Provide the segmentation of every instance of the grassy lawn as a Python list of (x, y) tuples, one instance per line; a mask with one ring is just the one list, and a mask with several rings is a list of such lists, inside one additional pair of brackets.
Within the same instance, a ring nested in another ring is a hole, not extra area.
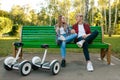
[(106, 42), (112, 44), (112, 54), (120, 59), (120, 37), (116, 37), (112, 36), (114, 37), (105, 37), (104, 40)]
[(12, 53), (12, 43), (15, 41), (17, 41), (17, 39), (7, 39), (3, 40), (5, 39), (0, 39), (0, 56), (4, 56), (8, 55)]
[[(4, 56), (8, 55), (12, 53), (12, 43), (18, 41), (20, 41), (16, 38), (11, 38), (13, 39), (9, 38), (2, 39), (4, 38), (0, 39), (0, 56)], [(109, 37), (105, 36), (104, 41), (108, 43), (112, 44), (112, 54), (117, 57), (120, 58), (120, 41), (119, 43), (120, 39), (120, 36), (115, 36)], [(28, 53), (40, 53), (41, 52), (42, 54), (43, 50), (41, 49), (25, 49), (23, 50), (25, 54), (25, 52)], [(81, 50), (77, 49), (67, 49), (67, 53), (71, 53), (70, 52), (75, 53), (78, 52), (76, 53), (81, 52), (83, 51), (80, 49)], [(60, 49), (49, 49), (49, 52), (52, 53), (60, 53), (59, 50)], [(90, 52), (93, 53), (99, 53), (100, 50), (99, 49), (95, 50), (96, 49), (90, 49)]]

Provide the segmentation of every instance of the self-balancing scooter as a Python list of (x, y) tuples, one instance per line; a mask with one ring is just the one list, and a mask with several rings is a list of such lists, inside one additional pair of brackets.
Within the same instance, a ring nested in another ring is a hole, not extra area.
[(40, 57), (36, 56), (32, 58), (32, 66), (33, 70), (35, 70), (40, 69), (38, 68), (45, 69), (51, 71), (52, 74), (55, 75), (59, 73), (60, 69), (60, 63), (59, 63), (57, 59), (56, 61), (56, 59), (51, 62), (45, 62), (45, 60), (47, 53), (47, 48), (50, 46), (46, 44), (43, 45), (41, 45), (41, 48), (45, 48), (45, 50), (42, 60)]
[(18, 51), (16, 57), (15, 58), (13, 57), (7, 57), (4, 61), (4, 68), (9, 71), (13, 69), (18, 70), (19, 70), (20, 74), (24, 76), (28, 76), (26, 75), (30, 74), (32, 67), (31, 63), (27, 60), (21, 61), (23, 62), (20, 62), (16, 61), (20, 58), (19, 57), (23, 44), (21, 43), (15, 43), (14, 46), (18, 47)]

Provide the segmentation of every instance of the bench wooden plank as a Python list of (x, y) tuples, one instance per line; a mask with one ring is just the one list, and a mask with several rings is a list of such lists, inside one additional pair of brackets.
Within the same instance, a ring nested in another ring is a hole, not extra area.
[[(50, 48), (55, 48), (57, 47), (52, 45), (56, 45), (55, 37), (56, 39), (55, 33), (56, 35), (54, 28), (54, 26), (39, 27), (37, 26), (38, 27), (28, 26), (26, 27), (25, 25), (22, 30), (22, 39), (21, 39), (24, 44), (24, 46), (22, 47), (28, 48), (25, 46), (35, 44), (34, 45), (35, 48), (42, 44), (45, 43), (50, 45)], [(93, 46), (93, 48), (97, 47), (95, 48), (100, 48), (105, 46), (105, 44), (102, 44), (102, 34), (101, 27), (91, 27), (91, 29), (92, 31), (97, 30), (98, 30), (99, 34), (95, 40), (93, 42), (94, 44), (91, 44), (89, 45), (91, 49)], [(69, 44), (67, 44), (67, 48), (71, 47), (74, 48), (79, 48), (75, 45), (73, 43), (72, 46)], [(97, 45), (93, 45), (96, 44), (97, 42), (99, 42), (99, 44)], [(50, 34), (50, 38), (49, 36)], [(31, 46), (27, 46), (29, 47)], [(36, 47), (35, 46), (36, 44)]]

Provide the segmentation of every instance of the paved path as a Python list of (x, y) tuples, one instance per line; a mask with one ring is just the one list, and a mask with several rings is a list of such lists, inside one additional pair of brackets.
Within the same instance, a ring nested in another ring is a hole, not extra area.
[[(55, 76), (51, 75), (49, 72), (45, 72), (40, 70), (34, 71), (32, 71), (30, 75), (26, 76), (22, 76), (18, 73), (20, 72), (15, 70), (11, 71), (6, 71), (3, 67), (3, 60), (0, 61), (0, 80), (120, 80), (120, 61), (117, 59), (113, 57), (112, 58), (112, 65), (107, 65), (105, 61), (100, 61), (99, 58), (98, 60), (99, 56), (98, 54), (91, 54), (92, 61), (94, 66), (95, 70), (94, 72), (87, 72), (86, 67), (86, 65), (83, 54), (75, 53), (73, 54), (71, 53), (67, 55), (67, 66), (66, 68), (62, 68), (59, 74)], [(56, 58), (59, 60), (60, 60), (60, 58), (59, 54), (50, 54), (48, 55), (47, 56), (47, 60), (52, 60)], [(26, 54), (25, 53), (24, 58), (27, 58), (29, 60), (34, 56), (39, 54), (33, 54), (35, 55), (31, 54)]]

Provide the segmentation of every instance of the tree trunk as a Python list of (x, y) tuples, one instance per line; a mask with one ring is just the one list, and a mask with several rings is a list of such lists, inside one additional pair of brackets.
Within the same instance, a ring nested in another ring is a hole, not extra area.
[(110, 4), (111, 0), (109, 0), (109, 25), (108, 34), (110, 38), (112, 36), (111, 25), (111, 2)]
[(93, 10), (92, 8), (92, 21), (91, 21), (93, 25), (93, 13), (94, 15)]
[(51, 26), (52, 18), (51, 13), (50, 15), (50, 22), (49, 26)]
[[(117, 19), (117, 13), (118, 9), (117, 8), (117, 3), (115, 6), (115, 17), (113, 29), (115, 31)], [(117, 2), (117, 1), (116, 0), (116, 2)]]
[(104, 14), (105, 26), (105, 34), (109, 33), (107, 31), (107, 25), (106, 14), (106, 9), (104, 7)]
[(89, 4), (89, 0), (85, 0), (85, 22), (88, 22), (88, 12)]

